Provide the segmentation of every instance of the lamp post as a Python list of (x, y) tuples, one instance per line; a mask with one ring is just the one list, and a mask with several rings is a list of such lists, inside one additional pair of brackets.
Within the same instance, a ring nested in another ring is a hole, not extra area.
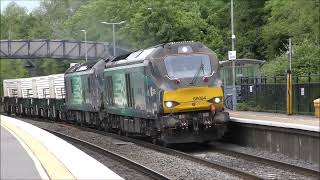
[(119, 25), (125, 23), (125, 21), (124, 21), (113, 23), (103, 21), (103, 22), (100, 23), (105, 24), (109, 24), (107, 25), (112, 24), (113, 30), (113, 55), (116, 56), (116, 52), (115, 39), (115, 25)]
[(86, 34), (86, 30), (82, 29), (84, 30), (79, 30), (83, 32), (84, 32), (85, 42), (85, 59), (87, 63), (87, 45)]
[[(233, 109), (235, 112), (236, 108), (237, 99), (236, 96), (236, 87), (235, 83), (236, 79), (235, 70), (235, 60), (236, 60), (235, 58), (232, 62), (232, 70), (233, 82), (232, 95)], [(232, 51), (236, 50), (235, 49), (235, 40), (236, 38), (234, 30), (234, 21), (233, 17), (234, 19), (233, 10), (233, 0), (231, 0), (231, 31), (232, 47)]]

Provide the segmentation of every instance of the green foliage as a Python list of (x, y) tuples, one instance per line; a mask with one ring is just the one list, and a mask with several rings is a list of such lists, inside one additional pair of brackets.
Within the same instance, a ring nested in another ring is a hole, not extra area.
[(115, 22), (126, 20), (125, 24), (116, 26), (117, 39), (117, 43), (122, 46), (126, 46), (133, 49), (142, 48), (170, 41), (181, 41), (188, 40), (201, 41), (211, 48), (217, 51), (220, 58), (225, 58), (228, 46), (230, 42), (225, 41), (229, 30), (226, 28), (229, 22), (224, 20), (218, 13), (220, 11), (225, 17), (228, 12), (228, 4), (224, 1), (211, 1), (205, 0), (197, 2), (189, 1), (172, 1), (168, 0), (144, 1), (138, 1), (124, 0), (120, 1), (102, 0), (91, 1), (80, 7), (78, 11), (64, 23), (70, 29), (74, 38), (80, 39), (84, 37), (79, 31), (79, 29), (87, 29), (88, 35), (88, 39), (104, 41), (112, 41), (112, 26), (101, 24), (100, 21)]
[[(103, 41), (112, 42), (112, 25), (101, 24), (101, 21), (116, 22), (126, 20), (125, 24), (115, 25), (117, 44), (128, 49), (138, 49), (170, 41), (181, 41), (190, 40), (202, 42), (217, 53), (219, 58), (223, 60), (227, 59), (227, 51), (231, 49), (230, 14), (230, 0), (200, 0), (196, 1), (186, 0), (89, 0), (47, 0), (41, 2), (41, 6), (29, 14), (25, 9), (12, 2), (1, 14), (0, 28), (1, 30), (0, 39), (8, 39), (10, 34), (10, 39), (70, 39), (83, 40), (84, 36), (80, 29), (86, 29), (88, 41)], [(234, 1), (236, 45), (237, 54), (238, 58), (254, 58), (268, 61), (263, 68), (264, 75), (274, 76), (285, 73), (288, 66), (287, 59), (287, 41), (290, 36), (293, 43), (293, 72), (299, 75), (309, 73), (319, 73), (319, 0), (260, 0)], [(69, 65), (70, 61), (50, 60), (36, 61), (40, 75), (63, 72)], [(24, 70), (19, 67), (17, 74), (26, 75)], [(1, 61), (1, 65), (6, 70), (10, 65)], [(3, 71), (1, 77), (7, 77), (8, 71)]]
[(12, 79), (19, 78), (28, 77), (28, 73), (26, 69), (23, 68), (23, 64), (24, 62), (20, 60), (5, 59), (1, 59), (0, 62), (0, 75), (1, 73), (0, 80), (0, 96), (4, 95), (3, 94), (3, 79)]
[(236, 3), (235, 24), (237, 39), (236, 43), (238, 48), (237, 47), (238, 53), (236, 54), (240, 57), (243, 57), (257, 59), (265, 59), (265, 54), (264, 50), (266, 45), (263, 43), (262, 28), (266, 22), (266, 13), (264, 9), (265, 4), (265, 0), (261, 0), (257, 1), (237, 1)]
[(267, 24), (263, 28), (263, 36), (265, 43), (267, 46), (267, 57), (272, 58), (278, 55), (283, 51), (286, 50), (287, 39), (290, 37), (292, 38), (294, 43), (297, 45), (308, 39), (314, 42), (319, 42), (319, 0), (313, 0), (303, 1), (299, 0), (289, 1), (275, 0), (271, 0), (266, 3), (265, 9), (269, 12), (267, 20)]
[(288, 68), (288, 55), (285, 53), (284, 53), (279, 56), (278, 56), (272, 60), (263, 65), (262, 69), (262, 73), (266, 76), (271, 76), (269, 77), (280, 75), (285, 75)]
[[(319, 56), (320, 58), (320, 52), (319, 47), (316, 42), (310, 41), (312, 40), (305, 39), (300, 44), (294, 45), (293, 46), (292, 68), (294, 75), (317, 74), (319, 74), (320, 70), (320, 61)], [(288, 69), (288, 56), (287, 52), (282, 52), (281, 54), (277, 56), (272, 60), (265, 64), (262, 69), (264, 75), (270, 76), (283, 75), (286, 73), (286, 69)]]
[(304, 39), (301, 43), (297, 44), (293, 49), (294, 54), (293, 55), (293, 71), (295, 75), (312, 74), (319, 74), (320, 70), (320, 55), (319, 42), (315, 42), (314, 40)]
[(14, 3), (10, 3), (8, 6), (1, 15), (1, 39), (5, 39), (10, 37), (12, 39), (21, 39), (28, 36), (26, 29), (25, 30), (26, 23), (28, 19), (26, 9), (23, 8)]

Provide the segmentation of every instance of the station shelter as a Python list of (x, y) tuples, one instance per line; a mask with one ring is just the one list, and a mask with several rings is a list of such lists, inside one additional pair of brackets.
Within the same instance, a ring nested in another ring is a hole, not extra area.
[[(241, 79), (245, 77), (261, 77), (262, 73), (261, 72), (261, 66), (266, 62), (262, 60), (252, 59), (236, 59), (235, 62), (236, 85), (237, 95), (237, 100), (241, 100)], [(221, 61), (219, 62), (220, 66), (220, 77), (224, 91), (224, 96), (226, 100), (226, 106), (231, 108), (232, 106), (232, 102), (229, 102), (232, 98), (233, 81), (232, 72), (232, 61), (228, 60), (224, 60), (226, 61)]]

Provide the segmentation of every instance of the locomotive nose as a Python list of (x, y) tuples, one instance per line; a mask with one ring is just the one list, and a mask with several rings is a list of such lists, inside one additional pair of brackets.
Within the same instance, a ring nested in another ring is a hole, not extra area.
[(223, 97), (223, 93), (221, 88), (219, 87), (191, 87), (189, 88), (180, 88), (173, 91), (165, 91), (163, 95), (163, 105), (164, 113), (171, 113), (186, 112), (204, 110), (210, 110), (212, 104), (214, 103), (217, 108), (222, 107), (223, 105), (221, 98)]

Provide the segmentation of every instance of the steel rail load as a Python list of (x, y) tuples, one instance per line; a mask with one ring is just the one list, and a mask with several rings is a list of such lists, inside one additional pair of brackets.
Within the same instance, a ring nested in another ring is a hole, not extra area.
[(219, 75), (219, 64), (216, 54), (199, 42), (175, 42), (163, 44), (129, 53), (125, 55), (107, 59), (103, 59), (97, 62), (89, 62), (71, 67), (64, 74), (63, 98), (56, 102), (53, 95), (58, 93), (53, 85), (48, 85), (48, 90), (52, 96), (37, 96), (41, 91), (46, 92), (36, 84), (30, 86), (32, 90), (32, 96), (23, 96), (21, 85), (17, 81), (24, 81), (24, 79), (10, 80), (5, 81), (12, 81), (9, 87), (4, 81), (4, 85), (5, 96), (2, 100), (5, 112), (21, 115), (47, 117), (54, 119), (86, 125), (94, 126), (111, 131), (132, 136), (144, 136), (151, 137), (155, 143), (159, 141), (165, 144), (197, 142), (205, 143), (219, 138), (226, 132), (226, 124), (229, 119), (229, 114), (224, 111), (223, 98), (223, 92)]

